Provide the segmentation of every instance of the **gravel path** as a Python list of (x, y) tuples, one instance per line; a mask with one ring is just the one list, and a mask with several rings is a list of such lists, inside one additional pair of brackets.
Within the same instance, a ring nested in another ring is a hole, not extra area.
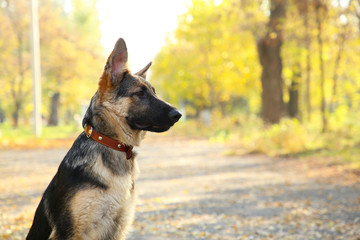
[[(141, 174), (135, 186), (138, 196), (136, 219), (129, 236), (129, 240), (206, 239), (302, 239), (306, 240), (317, 239), (335, 239), (360, 240), (360, 178), (340, 165), (327, 164), (324, 160), (307, 160), (276, 158), (270, 158), (258, 155), (236, 156), (225, 156), (230, 147), (220, 144), (213, 144), (200, 140), (178, 139), (169, 137), (157, 138), (150, 136), (137, 150)], [(40, 199), (42, 192), (50, 181), (67, 150), (28, 150), (24, 151), (0, 151), (0, 239), (23, 239), (31, 223), (34, 211)]]

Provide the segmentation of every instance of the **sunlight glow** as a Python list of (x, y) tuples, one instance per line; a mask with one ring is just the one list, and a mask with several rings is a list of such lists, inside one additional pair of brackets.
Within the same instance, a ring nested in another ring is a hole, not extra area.
[(64, 10), (67, 14), (68, 13), (72, 11), (72, 1), (70, 0), (65, 0), (64, 5)]
[(215, 6), (219, 6), (221, 4), (223, 0), (214, 0), (214, 4)]
[(117, 39), (121, 37), (125, 40), (128, 48), (129, 56), (129, 63), (130, 67), (134, 72), (144, 67), (149, 62), (153, 60), (156, 54), (164, 43), (166, 34), (175, 30), (177, 22), (177, 16), (186, 11), (186, 0), (153, 0), (155, 1), (139, 0), (128, 1), (122, 0), (103, 0), (97, 2), (97, 7), (101, 24), (102, 37), (101, 42), (104, 47), (107, 55), (112, 49)]

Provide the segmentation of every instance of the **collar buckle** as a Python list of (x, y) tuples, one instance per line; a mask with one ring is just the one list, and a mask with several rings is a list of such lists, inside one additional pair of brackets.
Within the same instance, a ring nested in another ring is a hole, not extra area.
[(85, 126), (85, 133), (88, 139), (89, 138), (90, 138), (93, 132), (93, 130), (92, 126), (90, 126), (86, 124), (85, 124), (84, 128)]

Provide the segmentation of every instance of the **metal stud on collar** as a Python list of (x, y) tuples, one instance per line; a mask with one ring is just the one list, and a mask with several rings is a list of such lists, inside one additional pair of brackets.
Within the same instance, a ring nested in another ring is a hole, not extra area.
[(97, 138), (101, 141), (103, 138), (100, 136)]

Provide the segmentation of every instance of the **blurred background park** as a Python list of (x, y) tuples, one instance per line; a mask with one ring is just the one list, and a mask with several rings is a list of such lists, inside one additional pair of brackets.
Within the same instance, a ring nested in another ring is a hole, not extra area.
[[(135, 73), (152, 61), (148, 79), (156, 89), (157, 95), (179, 108), (183, 114), (181, 121), (164, 134), (148, 134), (141, 147), (136, 147), (141, 173), (135, 185), (139, 195), (135, 221), (128, 239), (179, 239), (215, 239), (219, 240), (260, 239), (334, 239), (359, 240), (360, 232), (360, 70), (360, 0), (97, 0), (38, 0), (38, 7), (41, 78), (41, 101), (35, 108), (32, 65), (31, 16), (30, 6), (35, 0), (0, 0), (0, 239), (24, 239), (32, 222), (34, 212), (43, 192), (75, 138), (82, 132), (81, 120), (95, 91), (107, 57), (119, 37), (124, 38), (128, 48), (130, 69)], [(34, 129), (36, 111), (43, 128)]]
[(205, 138), (215, 141), (236, 143), (233, 154), (256, 152), (270, 155), (327, 156), (341, 160), (356, 168), (360, 168), (360, 70), (360, 0), (222, 0), (153, 1), (39, 0), (39, 14), (41, 69), (41, 112), (43, 129), (40, 137), (33, 137), (33, 94), (31, 68), (30, 31), (30, 0), (0, 0), (0, 148), (25, 148), (35, 146), (53, 147), (64, 143), (67, 138), (70, 143), (81, 130), (81, 119), (91, 98), (94, 93), (107, 56), (118, 38), (123, 37), (128, 44), (131, 69), (135, 72), (153, 60), (153, 64), (148, 80), (156, 87), (158, 95), (178, 107), (184, 114), (184, 120), (166, 134)]

